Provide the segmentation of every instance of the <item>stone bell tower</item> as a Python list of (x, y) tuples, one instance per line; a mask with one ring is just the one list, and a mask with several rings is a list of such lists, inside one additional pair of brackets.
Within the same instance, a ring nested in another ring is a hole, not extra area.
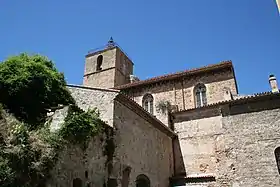
[(83, 85), (88, 87), (111, 88), (125, 84), (130, 83), (130, 77), (133, 73), (133, 63), (125, 53), (116, 44), (111, 37), (107, 44), (103, 47), (93, 51), (91, 51), (86, 55), (85, 64), (85, 68), (83, 80)]

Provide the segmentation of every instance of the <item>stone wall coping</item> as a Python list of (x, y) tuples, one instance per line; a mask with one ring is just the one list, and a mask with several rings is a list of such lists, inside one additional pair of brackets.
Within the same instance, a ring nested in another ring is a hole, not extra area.
[(172, 138), (177, 137), (177, 134), (170, 129), (154, 116), (152, 115), (143, 108), (137, 103), (129, 98), (123, 94), (118, 94), (115, 99), (117, 101), (121, 103), (127, 107), (132, 110), (137, 114), (145, 119), (149, 122), (156, 128), (167, 135)]
[(104, 46), (103, 47), (99, 49), (95, 49), (91, 51), (89, 51), (89, 53), (85, 55), (86, 58), (89, 57), (99, 54), (103, 53), (103, 52), (117, 48), (116, 44), (115, 46), (108, 46), (106, 45)]
[(152, 78), (144, 80), (131, 83), (115, 87), (114, 89), (118, 89), (122, 90), (123, 89), (127, 89), (135, 87), (138, 87), (155, 83), (163, 81), (172, 80), (192, 75), (199, 74), (211, 71), (216, 70), (227, 68), (231, 68), (234, 73), (233, 68), (232, 61), (228, 60), (229, 61), (223, 61), (219, 63), (215, 64), (211, 64), (203, 67), (197, 68), (192, 69), (174, 73), (169, 74)]
[[(195, 111), (197, 110), (198, 111), (200, 110), (213, 108), (225, 105), (231, 105), (229, 106), (244, 104), (261, 101), (266, 100), (279, 99), (280, 93), (266, 92), (261, 92), (263, 93), (259, 93), (238, 98), (231, 100), (227, 100), (211, 104), (202, 107), (192, 108), (175, 112), (172, 113), (172, 115), (174, 115), (186, 112)], [(272, 105), (271, 107), (273, 107)]]
[[(202, 174), (189, 174), (183, 177), (184, 178), (202, 178), (215, 177), (214, 173), (204, 173)], [(182, 176), (175, 176), (171, 178), (178, 178), (176, 177), (182, 178)]]
[(107, 92), (111, 92), (120, 93), (120, 90), (105, 88), (91, 87), (89, 87), (81, 85), (74, 85), (68, 84), (67, 87), (78, 88), (90, 90), (95, 90)]

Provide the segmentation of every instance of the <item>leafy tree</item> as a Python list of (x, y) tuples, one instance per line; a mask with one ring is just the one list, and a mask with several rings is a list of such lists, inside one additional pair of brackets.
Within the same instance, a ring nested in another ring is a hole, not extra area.
[[(63, 148), (69, 144), (75, 144), (80, 145), (85, 149), (88, 145), (89, 138), (99, 134), (106, 133), (105, 155), (111, 159), (114, 153), (114, 144), (113, 139), (109, 133), (108, 128), (103, 128), (107, 125), (99, 118), (99, 114), (96, 109), (84, 111), (77, 106), (67, 89), (63, 74), (57, 71), (53, 63), (44, 56), (36, 55), (30, 56), (24, 53), (17, 56), (11, 57), (0, 64), (0, 187), (20, 187), (37, 187), (44, 186), (50, 176), (50, 172), (55, 165), (59, 154)], [(69, 110), (61, 129), (55, 132), (50, 132), (49, 123), (42, 124), (45, 122), (48, 108), (57, 107), (58, 104), (69, 105)]]
[(66, 82), (62, 73), (58, 72), (53, 63), (47, 57), (38, 55), (30, 55), (24, 53), (9, 58), (0, 64), (0, 101), (9, 112), (14, 114), (18, 119), (25, 122), (30, 125), (31, 128), (36, 128), (45, 121), (47, 110), (52, 107), (55, 107), (59, 104), (73, 104), (74, 100), (71, 96), (66, 86)]

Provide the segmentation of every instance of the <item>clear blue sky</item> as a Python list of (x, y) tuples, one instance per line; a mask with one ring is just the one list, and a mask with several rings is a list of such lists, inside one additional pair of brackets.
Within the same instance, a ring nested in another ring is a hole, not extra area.
[(19, 54), (20, 52), (39, 53), (47, 56), (55, 62), (59, 70), (64, 72), (68, 83), (73, 84), (81, 84), (84, 68), (85, 53), (89, 50), (104, 45), (111, 36), (134, 61), (134, 73), (142, 79), (164, 74), (216, 63), (225, 60), (232, 60), (235, 68), (240, 93), (246, 94), (265, 91), (269, 90), (268, 77), (270, 73), (274, 73), (280, 81), (280, 17), (277, 10), (275, 0), (172, 0), (144, 0), (140, 1), (122, 0), (89, 0), (77, 1), (71, 0), (47, 1), (29, 0), (25, 1), (19, 0), (1, 0), (0, 5), (0, 62), (9, 56)]

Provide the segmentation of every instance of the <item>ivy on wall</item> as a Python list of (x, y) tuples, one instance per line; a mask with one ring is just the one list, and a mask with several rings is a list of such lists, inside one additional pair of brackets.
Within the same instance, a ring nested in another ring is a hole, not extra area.
[(171, 105), (169, 101), (166, 100), (163, 100), (159, 101), (156, 105), (157, 112), (158, 111), (164, 113), (168, 112), (169, 110), (170, 112), (171, 106)]
[[(104, 149), (104, 154), (107, 155), (107, 161), (112, 160), (115, 148), (112, 133), (103, 121), (99, 118), (99, 114), (96, 109), (84, 111), (77, 106), (69, 91), (67, 89), (63, 74), (58, 72), (51, 61), (45, 57), (37, 55), (31, 56), (22, 53), (21, 55), (12, 57), (0, 64), (0, 103), (3, 103), (0, 107), (0, 186), (3, 187), (36, 187), (43, 186), (50, 176), (50, 172), (55, 165), (59, 154), (64, 147), (69, 143), (79, 145), (84, 149), (87, 148), (89, 139), (94, 136), (105, 133), (107, 138)], [(60, 105), (69, 105), (68, 114), (61, 129), (55, 132), (51, 132), (49, 126), (46, 122), (48, 109)]]

